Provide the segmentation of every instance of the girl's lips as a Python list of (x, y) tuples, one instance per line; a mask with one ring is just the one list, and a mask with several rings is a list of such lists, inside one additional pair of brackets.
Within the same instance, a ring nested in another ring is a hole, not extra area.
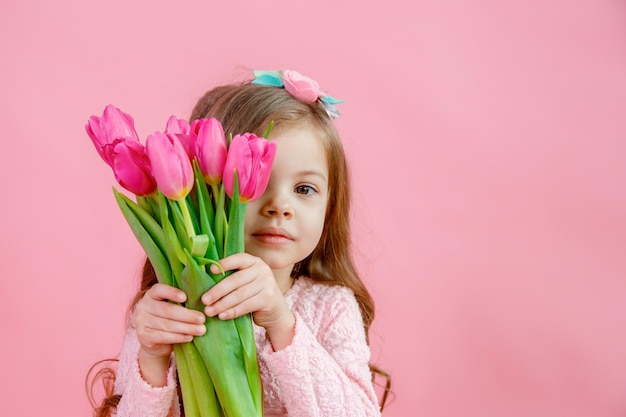
[(268, 243), (280, 243), (294, 240), (293, 236), (292, 236), (286, 231), (282, 229), (276, 228), (266, 228), (252, 233), (252, 236), (258, 240)]

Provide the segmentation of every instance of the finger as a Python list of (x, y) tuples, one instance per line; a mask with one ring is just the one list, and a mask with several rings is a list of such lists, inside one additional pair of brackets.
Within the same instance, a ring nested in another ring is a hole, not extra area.
[[(260, 260), (258, 258), (246, 253), (238, 253), (229, 256), (218, 261), (219, 264), (224, 271), (229, 271), (237, 269), (245, 269), (250, 267)], [(222, 272), (217, 265), (211, 265), (210, 270), (212, 273), (217, 274)]]
[[(245, 300), (231, 307), (225, 309), (216, 313), (221, 320), (225, 320), (235, 318), (259, 310), (262, 304), (256, 297), (245, 299)], [(207, 307), (207, 309), (211, 309), (213, 307)]]
[(202, 295), (201, 300), (206, 306), (211, 304), (241, 287), (248, 284), (254, 280), (258, 272), (252, 268), (245, 268), (247, 269), (240, 270), (230, 275), (222, 280)]
[(220, 315), (220, 318), (223, 318), (222, 313), (228, 310), (235, 310), (225, 316), (232, 317), (234, 313), (238, 316), (254, 311), (255, 306), (254, 299), (262, 292), (262, 286), (256, 285), (254, 280), (252, 283), (237, 287), (232, 291), (217, 300), (216, 302), (205, 307), (205, 314), (211, 316)]
[(185, 293), (181, 290), (172, 286), (160, 283), (157, 283), (150, 288), (146, 293), (151, 299), (159, 301), (165, 300), (169, 300), (180, 303), (185, 302), (187, 298)]
[[(135, 307), (136, 317), (136, 322), (148, 322), (151, 316), (167, 319), (190, 323), (195, 323), (199, 324), (204, 322), (205, 317), (202, 313), (168, 301), (160, 299), (163, 294), (156, 290), (152, 293), (150, 289), (143, 298), (139, 301)], [(170, 291), (166, 289), (165, 292)]]
[(158, 318), (185, 323), (196, 324), (203, 324), (205, 320), (204, 313), (165, 301), (158, 301), (145, 308), (145, 313)]
[(189, 342), (193, 340), (194, 335), (182, 333), (174, 333), (152, 329), (146, 329), (145, 333), (141, 339), (141, 344), (149, 348), (153, 348), (160, 345), (170, 345), (176, 343), (184, 343)]
[(147, 335), (151, 332), (161, 332), (190, 335), (201, 335), (205, 333), (206, 329), (205, 325), (203, 324), (192, 323), (167, 319), (161, 318), (153, 317), (146, 321), (143, 326), (143, 330)]

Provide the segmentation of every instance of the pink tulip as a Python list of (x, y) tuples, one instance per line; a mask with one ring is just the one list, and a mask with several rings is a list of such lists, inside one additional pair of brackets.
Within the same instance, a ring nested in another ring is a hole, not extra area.
[(143, 196), (151, 194), (156, 190), (156, 184), (150, 168), (150, 162), (146, 154), (144, 147), (139, 142), (132, 139), (125, 138), (123, 139), (116, 139), (112, 143), (104, 145), (103, 152), (113, 170), (116, 179), (120, 185), (129, 191), (139, 196)]
[(150, 161), (152, 172), (156, 180), (157, 186), (165, 196), (173, 200), (182, 200), (191, 190), (194, 183), (194, 177), (191, 163), (187, 154), (182, 144), (174, 134), (168, 134), (157, 132), (148, 137), (146, 143), (146, 151)]
[(227, 194), (232, 198), (234, 189), (234, 173), (236, 169), (238, 178), (241, 201), (246, 202), (258, 199), (263, 193), (269, 181), (272, 165), (276, 151), (276, 143), (267, 140), (250, 133), (240, 135), (236, 135), (233, 139), (229, 147), (223, 176), (224, 187)]
[(192, 148), (190, 135), (191, 131), (190, 125), (188, 121), (184, 119), (179, 119), (173, 115), (167, 120), (165, 132), (167, 134), (173, 134), (177, 135), (179, 139), (186, 151), (190, 158), (193, 158)]
[(227, 155), (227, 147), (225, 135), (221, 123), (215, 118), (199, 119), (192, 122), (191, 129), (193, 153), (197, 159), (205, 181), (210, 185), (216, 185), (221, 182)]
[(134, 121), (132, 117), (114, 106), (109, 104), (105, 107), (102, 117), (91, 116), (85, 128), (88, 134), (100, 155), (107, 164), (111, 165), (111, 161), (107, 160), (106, 154), (103, 149), (105, 145), (110, 144), (117, 139), (129, 139), (139, 143), (138, 135), (134, 127)]
[(283, 70), (283, 81), (284, 87), (291, 95), (300, 100), (306, 102), (312, 103), (325, 94), (320, 90), (319, 85), (316, 81), (293, 70)]

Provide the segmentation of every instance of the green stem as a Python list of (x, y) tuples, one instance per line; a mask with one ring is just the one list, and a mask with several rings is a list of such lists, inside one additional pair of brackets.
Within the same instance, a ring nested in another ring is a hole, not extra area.
[[(199, 408), (197, 395), (194, 389), (194, 382), (191, 373), (190, 365), (184, 351), (183, 345), (179, 344), (175, 344), (173, 346), (176, 358), (179, 381), (181, 387), (183, 404), (186, 417), (200, 417), (201, 413)], [(198, 367), (197, 363), (192, 365), (193, 366)]]
[(219, 187), (219, 194), (216, 206), (215, 215), (215, 231), (216, 245), (218, 249), (218, 255), (221, 259), (224, 254), (224, 242), (227, 226), (228, 226), (226, 218), (225, 207), (225, 191), (223, 187)]
[(192, 237), (195, 236), (195, 231), (187, 203), (185, 199), (181, 199), (183, 200), (178, 201), (183, 216), (184, 222), (188, 237)]
[(219, 186), (216, 184), (211, 184), (211, 188), (212, 192), (214, 207), (217, 207), (220, 190)]
[[(222, 413), (213, 383), (210, 378), (208, 371), (197, 349), (193, 343), (185, 343), (181, 346), (189, 369), (188, 373), (190, 377), (193, 392), (196, 402), (195, 406), (198, 408), (200, 417), (221, 417)], [(185, 408), (185, 414), (187, 417), (187, 408)], [(183, 390), (183, 397), (185, 393)]]

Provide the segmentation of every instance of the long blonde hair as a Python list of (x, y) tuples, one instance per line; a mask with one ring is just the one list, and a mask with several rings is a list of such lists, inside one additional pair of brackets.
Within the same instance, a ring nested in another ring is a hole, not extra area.
[[(318, 245), (310, 255), (295, 266), (292, 275), (295, 279), (301, 275), (329, 285), (342, 285), (353, 291), (361, 312), (366, 337), (374, 317), (375, 310), (373, 300), (355, 268), (351, 254), (350, 207), (351, 202), (349, 172), (345, 154), (337, 131), (332, 120), (319, 103), (306, 103), (296, 99), (283, 89), (252, 84), (247, 82), (221, 86), (211, 89), (200, 98), (193, 109), (190, 120), (213, 117), (220, 120), (226, 133), (251, 132), (261, 136), (272, 121), (277, 129), (305, 127), (314, 129), (324, 144), (329, 170), (329, 198), (323, 231)], [(140, 289), (133, 302), (132, 307), (157, 280), (150, 263), (146, 259)], [(390, 377), (376, 366), (370, 365), (373, 374), (386, 378), (381, 405), (382, 410), (390, 388)], [(107, 416), (117, 402), (110, 392), (96, 416)], [(111, 372), (106, 368), (100, 372), (106, 373), (110, 384)]]

